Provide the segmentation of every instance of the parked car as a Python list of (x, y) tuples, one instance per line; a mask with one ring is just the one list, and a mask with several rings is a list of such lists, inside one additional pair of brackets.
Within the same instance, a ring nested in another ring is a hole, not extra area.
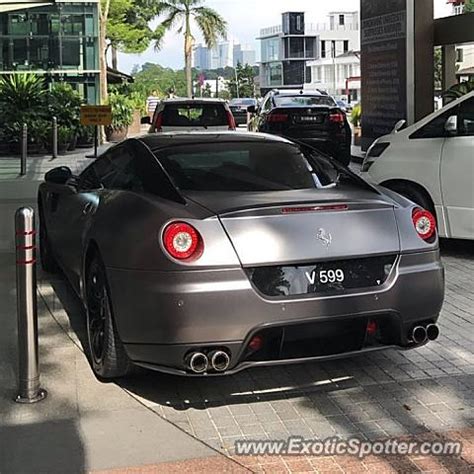
[(266, 95), (262, 106), (257, 109), (249, 106), (249, 112), (256, 114), (251, 123), (251, 130), (261, 132), (270, 133), (302, 141), (315, 147), (335, 158), (344, 165), (349, 165), (351, 158), (351, 129), (345, 114), (332, 97), (319, 91), (285, 90), (273, 90)]
[(133, 364), (178, 375), (231, 374), (249, 367), (327, 359), (389, 348), (415, 348), (438, 336), (437, 320), (443, 300), (444, 282), (433, 215), (398, 194), (369, 185), (350, 170), (306, 147), (272, 135), (231, 132), (213, 133), (160, 133), (127, 140), (109, 149), (77, 177), (65, 166), (49, 171), (39, 189), (41, 260), (46, 272), (62, 268), (86, 307), (89, 348), (93, 370), (101, 379), (126, 375)]
[(218, 131), (235, 130), (236, 124), (231, 111), (226, 101), (219, 99), (199, 99), (173, 98), (162, 101), (157, 107), (151, 122), (150, 133), (177, 131), (201, 131), (205, 130), (214, 131)]
[(369, 149), (362, 168), (362, 175), (373, 182), (389, 188), (403, 195), (436, 215), (440, 236), (449, 238), (474, 239), (474, 194), (473, 189), (474, 167), (474, 92), (471, 92), (405, 129), (401, 129), (401, 122), (392, 134), (384, 136), (375, 141)]
[(237, 98), (231, 100), (229, 106), (237, 125), (247, 125), (248, 119), (248, 114), (247, 107), (252, 106), (257, 107), (257, 100), (253, 98)]

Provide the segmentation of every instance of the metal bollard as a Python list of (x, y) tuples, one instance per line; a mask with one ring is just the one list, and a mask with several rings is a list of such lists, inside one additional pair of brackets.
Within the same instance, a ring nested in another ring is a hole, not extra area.
[(52, 120), (52, 158), (54, 159), (58, 157), (58, 132), (57, 117), (53, 117)]
[(38, 336), (37, 302), (36, 295), (36, 270), (35, 221), (34, 210), (28, 206), (17, 209), (15, 216), (17, 291), (18, 343), (19, 363), (18, 394), (15, 401), (19, 403), (35, 403), (46, 398), (47, 392), (40, 387)]
[(23, 177), (26, 173), (26, 169), (27, 151), (27, 144), (28, 128), (27, 123), (23, 124), (21, 142), (21, 168), (20, 173)]

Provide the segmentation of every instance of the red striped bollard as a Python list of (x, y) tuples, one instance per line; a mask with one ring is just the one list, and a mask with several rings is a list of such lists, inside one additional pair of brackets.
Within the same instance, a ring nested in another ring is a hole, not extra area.
[(36, 293), (36, 272), (35, 219), (34, 210), (28, 206), (17, 209), (15, 216), (16, 268), (18, 335), (19, 372), (18, 383), (18, 394), (14, 401), (21, 403), (34, 403), (42, 400), (47, 397), (47, 392), (40, 387), (38, 339), (37, 300)]

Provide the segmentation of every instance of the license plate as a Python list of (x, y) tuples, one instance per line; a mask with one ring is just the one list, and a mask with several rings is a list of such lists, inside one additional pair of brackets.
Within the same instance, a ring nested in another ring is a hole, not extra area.
[(322, 117), (320, 116), (299, 116), (297, 119), (298, 122), (303, 123), (322, 123)]
[(384, 284), (390, 273), (396, 259), (395, 255), (352, 259), (339, 261), (313, 263), (315, 264), (261, 267), (249, 269), (251, 281), (260, 292), (267, 296), (275, 297), (282, 296), (292, 296), (308, 294), (334, 294), (343, 293), (348, 290), (366, 289), (379, 287)]
[(310, 285), (314, 285), (318, 283), (324, 285), (338, 283), (342, 284), (345, 280), (345, 275), (344, 270), (340, 268), (335, 269), (323, 270), (314, 270), (311, 272), (306, 271), (305, 275)]

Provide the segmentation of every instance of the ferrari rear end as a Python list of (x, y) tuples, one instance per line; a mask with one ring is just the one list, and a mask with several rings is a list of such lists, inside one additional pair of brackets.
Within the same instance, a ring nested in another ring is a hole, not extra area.
[[(219, 173), (209, 164), (205, 175), (189, 164), (202, 150), (191, 152), (183, 146), (182, 155), (174, 149), (156, 154), (176, 181), (199, 175), (199, 187), (189, 183), (183, 192), (190, 207), (194, 206), (208, 213), (204, 219), (177, 215), (163, 224), (158, 235), (159, 245), (169, 264), (158, 268), (149, 260), (145, 269), (107, 269), (118, 331), (130, 359), (138, 365), (171, 373), (193, 375), (231, 374), (250, 367), (329, 359), (390, 348), (407, 349), (418, 347), (439, 336), (437, 322), (444, 296), (444, 273), (440, 258), (434, 217), (397, 194), (373, 189), (346, 170), (338, 171), (331, 177), (329, 162), (316, 163), (302, 153), (302, 165), (294, 174), (310, 172), (316, 186), (288, 181), (297, 178), (277, 178), (281, 164), (276, 157), (264, 171), (262, 161), (251, 163), (244, 160), (245, 145), (222, 144), (222, 150), (234, 150), (220, 165)], [(234, 156), (238, 163), (229, 175), (231, 179), (253, 184), (248, 187), (221, 182), (228, 175), (221, 171)], [(285, 186), (265, 190), (270, 176)], [(258, 179), (249, 180), (246, 168), (258, 169)], [(214, 143), (212, 153), (219, 153), (220, 147)], [(269, 154), (275, 157), (275, 151), (266, 146)]]

